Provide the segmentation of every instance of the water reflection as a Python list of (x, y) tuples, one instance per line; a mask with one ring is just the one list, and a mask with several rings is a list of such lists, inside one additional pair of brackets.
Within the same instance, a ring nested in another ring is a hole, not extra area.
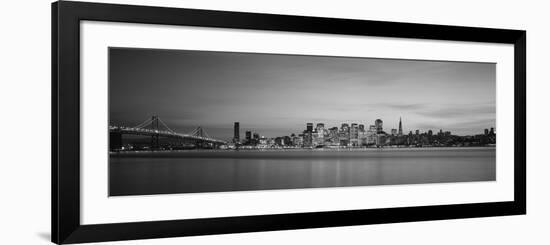
[(346, 152), (332, 151), (248, 152), (169, 152), (110, 155), (109, 180), (110, 195), (133, 195), (256, 190), (380, 185), (476, 181), (488, 181), (495, 180), (496, 174), (495, 148), (458, 148), (451, 149), (395, 150)]

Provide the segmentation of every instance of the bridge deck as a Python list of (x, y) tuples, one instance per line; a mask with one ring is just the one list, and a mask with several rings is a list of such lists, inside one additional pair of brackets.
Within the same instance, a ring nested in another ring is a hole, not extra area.
[(154, 136), (174, 138), (189, 139), (200, 140), (213, 143), (226, 144), (228, 143), (225, 141), (212, 138), (194, 135), (177, 133), (176, 132), (161, 130), (146, 129), (142, 128), (121, 127), (113, 126), (109, 126), (109, 132), (118, 132), (122, 134), (142, 135), (145, 136)]

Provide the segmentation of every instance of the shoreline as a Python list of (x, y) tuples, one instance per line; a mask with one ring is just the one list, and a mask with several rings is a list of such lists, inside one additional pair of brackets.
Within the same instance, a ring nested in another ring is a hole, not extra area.
[(379, 152), (401, 152), (443, 151), (478, 150), (483, 150), (496, 149), (496, 146), (477, 146), (475, 147), (397, 147), (375, 148), (319, 148), (315, 149), (301, 148), (293, 149), (295, 148), (279, 149), (238, 149), (240, 150), (232, 149), (202, 149), (180, 150), (165, 150), (153, 151), (149, 150), (133, 151), (129, 151), (109, 152), (110, 157), (129, 155), (147, 155), (151, 154), (158, 155), (179, 153), (177, 154), (194, 153), (278, 153), (301, 152)]

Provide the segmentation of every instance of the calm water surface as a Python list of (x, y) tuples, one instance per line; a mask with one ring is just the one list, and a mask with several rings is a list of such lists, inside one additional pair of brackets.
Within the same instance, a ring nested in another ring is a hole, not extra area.
[(109, 172), (109, 190), (110, 196), (233, 191), (305, 188), (410, 184), (479, 181), (495, 181), (496, 174), (495, 148), (485, 147), (483, 148), (431, 148), (347, 150), (326, 150), (322, 151), (310, 150), (278, 151), (200, 151), (164, 152), (120, 153), (110, 155)]

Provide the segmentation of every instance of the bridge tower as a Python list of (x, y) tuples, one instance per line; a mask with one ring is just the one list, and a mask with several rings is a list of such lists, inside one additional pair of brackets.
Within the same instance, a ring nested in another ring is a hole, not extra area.
[(159, 144), (159, 135), (158, 131), (159, 129), (158, 124), (159, 126), (159, 121), (158, 116), (154, 115), (153, 117), (152, 115), (151, 126), (154, 131), (155, 129), (156, 134), (152, 135), (151, 138), (151, 149), (154, 150), (159, 149), (160, 145)]
[(204, 133), (202, 127), (198, 126), (200, 127), (197, 127), (197, 130), (195, 135), (200, 137), (204, 137)]
[(117, 130), (109, 132), (109, 150), (112, 151), (118, 151), (122, 149), (122, 133), (119, 131), (121, 130)]
[[(202, 127), (199, 126), (198, 128), (197, 126), (194, 136), (204, 137), (204, 133)], [(196, 142), (196, 146), (201, 149), (205, 147), (205, 142), (202, 140), (197, 140)]]

